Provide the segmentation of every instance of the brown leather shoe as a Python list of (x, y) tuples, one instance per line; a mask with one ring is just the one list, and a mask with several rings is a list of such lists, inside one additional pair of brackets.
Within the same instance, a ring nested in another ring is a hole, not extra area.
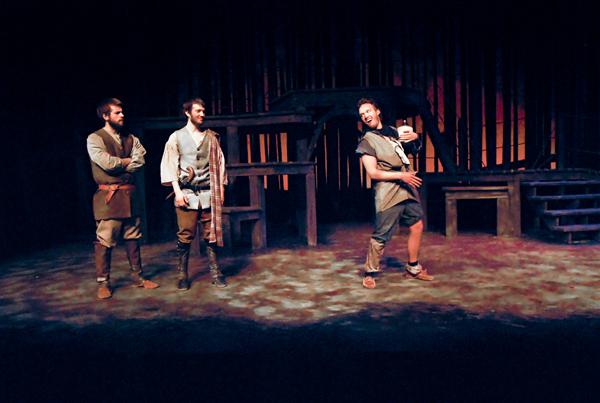
[(363, 288), (364, 287), (368, 289), (373, 289), (376, 287), (376, 283), (374, 278), (371, 276), (365, 276), (362, 281)]
[(146, 279), (143, 279), (141, 283), (137, 286), (140, 287), (141, 287), (145, 289), (155, 289), (159, 287), (159, 284), (150, 280)]
[(111, 293), (110, 286), (105, 282), (99, 283), (99, 284), (97, 292), (97, 298), (100, 299), (108, 299), (112, 297), (112, 291)]
[(405, 267), (406, 272), (409, 277), (412, 278), (424, 281), (431, 281), (435, 278), (434, 277), (428, 274), (426, 270), (419, 264), (416, 266), (411, 266), (407, 264)]
[(132, 271), (131, 276), (133, 282), (133, 286), (146, 289), (154, 289), (159, 287), (159, 284), (152, 281), (144, 278), (141, 272), (133, 272)]

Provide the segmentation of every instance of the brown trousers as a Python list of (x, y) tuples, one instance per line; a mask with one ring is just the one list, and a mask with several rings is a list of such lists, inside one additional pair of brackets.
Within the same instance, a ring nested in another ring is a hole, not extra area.
[(136, 240), (142, 238), (141, 227), (141, 217), (130, 217), (132, 218), (97, 220), (96, 223), (96, 232), (97, 242), (108, 248), (112, 248), (116, 246), (121, 235), (123, 240)]
[(202, 236), (205, 241), (208, 242), (210, 233), (211, 215), (211, 209), (194, 210), (177, 207), (175, 208), (178, 226), (178, 230), (177, 235), (179, 242), (186, 244), (191, 244), (196, 235), (198, 221), (200, 221), (202, 225)]

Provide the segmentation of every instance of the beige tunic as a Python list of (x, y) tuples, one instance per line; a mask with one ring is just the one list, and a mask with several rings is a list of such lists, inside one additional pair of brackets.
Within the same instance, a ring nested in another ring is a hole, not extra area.
[[(399, 171), (403, 172), (412, 171), (410, 164), (405, 164), (398, 153), (394, 149), (394, 147), (390, 141), (383, 136), (368, 131), (364, 136), (362, 140), (368, 144), (374, 153), (373, 157), (377, 158), (377, 168), (384, 171)], [(415, 190), (401, 181), (374, 181), (375, 199), (375, 208), (376, 212), (384, 211), (408, 199), (419, 201), (418, 194)], [(359, 146), (358, 151), (365, 147)]]

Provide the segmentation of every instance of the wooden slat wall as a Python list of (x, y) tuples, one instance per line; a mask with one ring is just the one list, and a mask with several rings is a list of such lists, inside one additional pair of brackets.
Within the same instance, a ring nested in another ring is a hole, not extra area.
[[(559, 19), (561, 9), (547, 7), (537, 22), (528, 20), (526, 11), (498, 9), (496, 14), (477, 15), (456, 10), (446, 14), (433, 12), (429, 18), (416, 18), (415, 12), (392, 14), (382, 13), (379, 25), (362, 23), (350, 9), (331, 5), (313, 18), (299, 20), (293, 13), (307, 13), (299, 7), (271, 19), (266, 25), (254, 16), (238, 17), (242, 24), (229, 32), (219, 31), (211, 35), (210, 56), (205, 63), (192, 60), (191, 66), (177, 69), (177, 99), (199, 93), (206, 98), (211, 108), (210, 113), (227, 114), (267, 111), (270, 101), (291, 90), (341, 87), (403, 85), (422, 90), (428, 97), (434, 114), (452, 152), (452, 159), (465, 169), (480, 170), (501, 166), (505, 168), (533, 168), (574, 167), (586, 160), (579, 151), (597, 150), (599, 141), (594, 134), (599, 131), (600, 85), (597, 78), (598, 48), (593, 29), (574, 22), (560, 32), (552, 28), (554, 19)], [(426, 146), (418, 167), (432, 173), (440, 170), (436, 150)], [(569, 150), (567, 139), (572, 139), (582, 146)], [(414, 122), (415, 127), (421, 126), (418, 117)]]

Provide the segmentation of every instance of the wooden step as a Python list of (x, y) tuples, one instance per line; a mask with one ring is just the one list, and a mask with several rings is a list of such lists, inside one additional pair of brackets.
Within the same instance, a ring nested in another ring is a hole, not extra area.
[(565, 225), (554, 225), (549, 227), (552, 231), (565, 232), (577, 232), (596, 231), (600, 231), (600, 223), (598, 224), (587, 224)]
[(582, 208), (580, 209), (570, 209), (550, 210), (546, 210), (542, 213), (546, 216), (558, 217), (559, 216), (573, 216), (592, 215), (596, 215), (600, 214), (600, 208)]
[(533, 196), (528, 196), (528, 199), (532, 201), (549, 201), (572, 200), (581, 200), (600, 199), (600, 193), (595, 193), (591, 194), (579, 194), (563, 195)]
[(540, 181), (522, 182), (522, 186), (532, 187), (536, 187), (559, 186), (575, 186), (596, 185), (600, 185), (600, 180), (594, 179), (587, 180), (572, 180), (550, 181), (552, 180), (546, 181)]

